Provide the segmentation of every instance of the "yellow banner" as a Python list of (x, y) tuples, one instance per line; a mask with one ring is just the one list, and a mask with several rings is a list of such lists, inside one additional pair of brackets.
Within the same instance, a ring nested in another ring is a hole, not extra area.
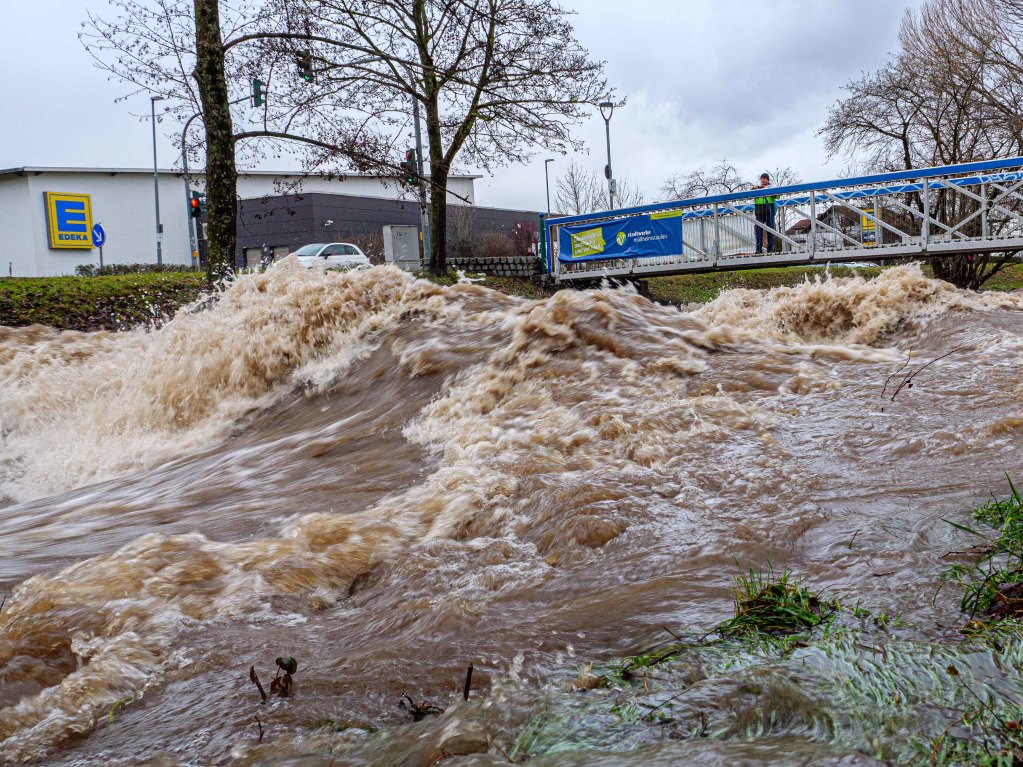
[(599, 227), (597, 228), (571, 234), (572, 258), (580, 258), (588, 256), (603, 254), (606, 244), (603, 234), (603, 229)]

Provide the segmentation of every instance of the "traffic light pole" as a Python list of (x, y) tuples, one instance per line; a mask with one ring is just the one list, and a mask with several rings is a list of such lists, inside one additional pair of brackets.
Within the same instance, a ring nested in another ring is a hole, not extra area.
[[(182, 162), (184, 182), (186, 223), (188, 231), (191, 258), (195, 269), (199, 270), (201, 266), (198, 250), (198, 221), (193, 229), (191, 209), (191, 196), (190, 177), (187, 154), (186, 135), (192, 121), (202, 116), (201, 111), (192, 115), (186, 122), (182, 130), (181, 138)], [(252, 96), (232, 100), (228, 105), (235, 105)]]
[(421, 226), (423, 244), (424, 268), (428, 268), (431, 260), (430, 217), (430, 200), (425, 179), (422, 140), (418, 100), (413, 96), (412, 106), (413, 110), (415, 139), (416, 143), (417, 171), (419, 182)]
[(191, 122), (202, 114), (198, 111), (187, 120), (182, 131), (181, 141), (182, 151), (182, 159), (186, 205), (185, 209), (190, 248), (190, 257), (196, 270), (200, 269), (200, 261), (197, 248), (197, 236), (193, 228), (191, 209), (191, 193), (186, 141), (186, 135)]

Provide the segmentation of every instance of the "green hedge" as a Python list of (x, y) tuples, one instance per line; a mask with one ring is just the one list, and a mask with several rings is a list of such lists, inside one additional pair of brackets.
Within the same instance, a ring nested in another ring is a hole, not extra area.
[(193, 266), (178, 264), (154, 264), (134, 263), (132, 264), (111, 264), (100, 266), (89, 264), (82, 264), (75, 268), (75, 275), (89, 277), (133, 274), (177, 272), (184, 273), (196, 271)]
[(164, 272), (91, 277), (17, 278), (0, 278), (0, 325), (15, 326), (42, 324), (62, 329), (93, 330), (113, 330), (148, 324), (173, 314), (177, 309), (199, 297), (205, 288), (205, 275), (200, 273)]

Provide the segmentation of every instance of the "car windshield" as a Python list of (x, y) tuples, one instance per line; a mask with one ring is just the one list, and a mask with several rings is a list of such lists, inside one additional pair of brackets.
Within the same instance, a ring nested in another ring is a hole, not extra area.
[(324, 246), (321, 242), (320, 244), (312, 244), (304, 246), (295, 252), (297, 256), (312, 256), (317, 255)]

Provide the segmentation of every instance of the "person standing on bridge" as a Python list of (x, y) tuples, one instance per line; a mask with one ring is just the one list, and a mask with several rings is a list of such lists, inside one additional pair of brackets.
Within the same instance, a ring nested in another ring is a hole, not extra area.
[[(771, 230), (775, 229), (775, 211), (776, 197), (772, 195), (764, 195), (755, 198), (754, 203), (756, 221), (758, 222), (755, 228), (755, 255), (763, 252), (762, 248), (766, 248), (767, 253), (773, 252), (774, 240), (774, 234)], [(754, 189), (762, 189), (770, 186), (770, 175), (765, 172), (760, 175), (759, 183)]]

